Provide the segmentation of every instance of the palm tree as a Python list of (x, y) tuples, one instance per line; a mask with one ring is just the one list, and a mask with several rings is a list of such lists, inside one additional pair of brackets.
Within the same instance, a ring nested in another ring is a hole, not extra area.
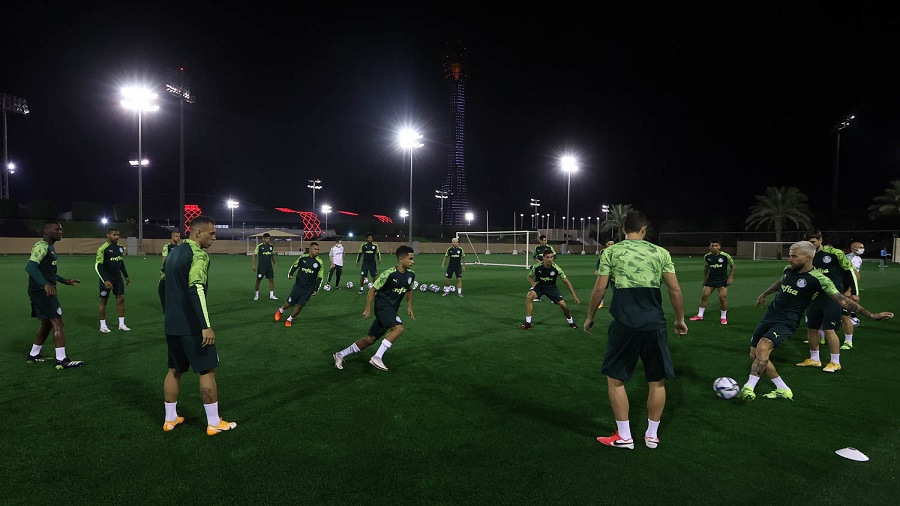
[(894, 216), (900, 215), (900, 180), (891, 181), (891, 187), (886, 189), (884, 195), (875, 197), (873, 201), (874, 203), (868, 207), (870, 219), (875, 219), (883, 217)]
[(761, 225), (765, 225), (769, 228), (775, 228), (775, 241), (780, 242), (784, 227), (787, 222), (791, 222), (799, 229), (812, 229), (811, 220), (812, 216), (807, 205), (808, 197), (795, 187), (767, 187), (764, 195), (755, 195), (757, 202), (750, 209), (751, 214), (745, 220), (747, 230), (752, 227), (759, 229)]
[(607, 218), (602, 222), (600, 230), (604, 232), (614, 231), (615, 237), (617, 242), (622, 240), (621, 229), (624, 224), (625, 216), (635, 209), (629, 204), (616, 204), (611, 206)]

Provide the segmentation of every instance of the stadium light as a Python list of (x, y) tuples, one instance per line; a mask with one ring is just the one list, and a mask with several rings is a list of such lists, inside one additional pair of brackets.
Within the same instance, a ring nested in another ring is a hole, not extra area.
[[(604, 222), (607, 221), (608, 217), (608, 213), (610, 212), (610, 206), (606, 204), (602, 204), (601, 209), (601, 210), (604, 214)], [(599, 242), (599, 225), (598, 227), (598, 244)], [(611, 228), (611, 238), (613, 233)]]
[(837, 212), (838, 191), (839, 169), (840, 136), (841, 131), (849, 127), (852, 120), (855, 119), (855, 115), (851, 114), (847, 116), (839, 123), (835, 127), (836, 138), (835, 159), (833, 181), (832, 199), (831, 206), (832, 214)]
[(435, 198), (440, 199), (441, 205), (440, 211), (441, 217), (441, 238), (443, 238), (444, 220), (444, 200), (450, 197), (450, 192), (443, 190), (435, 190)]
[[(568, 177), (567, 192), (567, 201), (566, 214), (570, 216), (570, 201), (571, 179), (571, 174), (578, 169), (577, 164), (574, 158), (570, 156), (564, 156), (561, 160), (561, 167), (566, 172)], [(569, 235), (569, 226), (567, 221), (566, 226), (566, 253), (568, 253)]]
[(474, 216), (475, 215), (471, 212), (466, 212), (465, 214), (465, 218), (468, 222), (469, 229), (470, 227), (471, 229), (471, 221), (473, 220)]
[(520, 213), (520, 229), (523, 229), (524, 213)]
[(409, 211), (405, 209), (401, 209), (399, 212), (400, 217), (403, 219), (403, 222), (405, 225), (407, 216), (409, 216)]
[(327, 231), (328, 227), (328, 214), (332, 211), (332, 207), (326, 204), (321, 207), (321, 210), (325, 216), (325, 228)]
[(231, 211), (231, 229), (230, 231), (232, 235), (233, 240), (234, 220), (234, 210), (239, 207), (239, 201), (229, 199), (227, 202), (227, 206)]
[(310, 184), (306, 187), (312, 189), (312, 209), (315, 214), (315, 194), (316, 190), (320, 189), (324, 186), (321, 185), (322, 181), (318, 179), (311, 180), (307, 180)]
[(172, 95), (179, 97), (180, 109), (180, 161), (179, 184), (179, 208), (178, 212), (179, 230), (183, 232), (181, 224), (185, 222), (185, 185), (184, 162), (184, 103), (194, 104), (196, 97), (185, 84), (184, 73), (184, 67), (178, 68), (178, 84), (175, 84), (176, 79), (174, 79), (170, 72), (166, 85), (166, 91)]
[(5, 94), (0, 92), (0, 110), (2, 110), (3, 140), (3, 167), (5, 168), (0, 176), (0, 198), (5, 199), (9, 199), (9, 174), (14, 173), (14, 165), (10, 168), (10, 163), (8, 159), (7, 138), (7, 112), (11, 112), (25, 115), (29, 114), (29, 111), (26, 99)]
[[(409, 129), (405, 129), (400, 132), (399, 137), (400, 146), (404, 149), (409, 149), (410, 155), (410, 180), (409, 203), (409, 213), (412, 213), (413, 175), (413, 153), (415, 149), (425, 145), (419, 141), (423, 138), (423, 135)], [(412, 244), (412, 220), (410, 214), (409, 221), (408, 241)]]
[(104, 217), (99, 221), (104, 225), (107, 225), (109, 222), (108, 218)]
[(533, 228), (539, 228), (538, 222), (534, 219), (536, 215), (539, 216), (538, 211), (538, 207), (540, 207), (540, 199), (536, 199), (532, 198), (530, 204), (530, 205), (534, 207), (532, 217), (533, 218), (532, 223)]
[(146, 166), (142, 151), (142, 117), (144, 111), (155, 111), (159, 109), (159, 106), (153, 102), (159, 95), (143, 88), (129, 87), (124, 87), (121, 91), (123, 98), (120, 103), (126, 110), (136, 110), (138, 113), (138, 148), (137, 155), (138, 163), (134, 165), (138, 168), (139, 195), (138, 204), (139, 217), (138, 215), (138, 253), (143, 254), (143, 205), (142, 176), (143, 168)]

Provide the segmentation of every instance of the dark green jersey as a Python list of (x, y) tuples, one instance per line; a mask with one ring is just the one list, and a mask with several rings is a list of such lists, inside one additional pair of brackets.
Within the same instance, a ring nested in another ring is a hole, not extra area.
[(111, 243), (107, 241), (100, 246), (97, 251), (95, 261), (95, 270), (102, 282), (115, 280), (122, 276), (128, 277), (127, 271), (125, 267), (124, 258), (125, 248), (117, 243)]
[(667, 325), (662, 305), (661, 286), (663, 273), (675, 273), (675, 268), (669, 252), (663, 248), (643, 240), (626, 239), (604, 249), (601, 255), (598, 275), (607, 275), (615, 285), (615, 295), (609, 311), (616, 321), (637, 330), (656, 330), (665, 329)]
[(566, 276), (563, 270), (554, 262), (550, 267), (544, 267), (542, 263), (533, 265), (529, 271), (529, 275), (536, 283), (536, 287), (556, 286), (557, 279), (566, 279)]
[(403, 298), (412, 288), (413, 283), (415, 279), (415, 272), (411, 270), (401, 273), (395, 266), (381, 273), (374, 282), (374, 288), (376, 291), (375, 300), (375, 309), (390, 307), (397, 311)]
[(813, 268), (820, 271), (834, 284), (838, 291), (843, 292), (846, 287), (844, 285), (844, 276), (846, 272), (854, 270), (852, 264), (842, 251), (830, 246), (823, 246), (813, 257)]
[(256, 256), (257, 266), (257, 271), (261, 271), (269, 269), (272, 265), (272, 258), (274, 254), (274, 244), (265, 244), (264, 242), (258, 244), (255, 250), (254, 255)]
[(165, 260), (171, 250), (177, 246), (177, 245), (170, 242), (165, 244), (162, 249), (161, 253), (163, 260), (163, 267), (161, 267), (160, 281), (163, 281), (165, 278), (165, 273), (164, 268)]
[(787, 266), (783, 272), (780, 291), (777, 292), (773, 301), (768, 307), (762, 321), (769, 321), (780, 322), (796, 330), (802, 320), (805, 311), (815, 296), (829, 296), (840, 292), (837, 288), (821, 270), (815, 269), (805, 273), (796, 272)]
[(557, 255), (554, 248), (548, 244), (549, 245), (538, 245), (535, 249), (534, 258), (537, 262), (541, 262), (545, 253), (549, 251), (553, 254), (554, 261)]
[(26, 271), (29, 275), (29, 290), (43, 290), (46, 284), (55, 285), (65, 279), (57, 274), (57, 255), (53, 245), (42, 239), (33, 246), (29, 259), (26, 265)]
[(444, 259), (449, 259), (448, 267), (459, 267), (464, 259), (465, 258), (465, 254), (462, 248), (450, 246), (452, 247), (448, 248), (445, 254)]
[(198, 243), (190, 239), (186, 239), (178, 246), (170, 250), (164, 266), (165, 274), (165, 335), (180, 336), (200, 335), (203, 329), (211, 327), (207, 304), (208, 274), (210, 263), (210, 256), (202, 249)]
[(291, 267), (288, 274), (291, 277), (295, 276), (295, 284), (306, 287), (313, 287), (313, 291), (318, 291), (322, 283), (323, 277), (322, 263), (318, 256), (311, 256), (308, 254), (301, 254)]
[(708, 267), (707, 282), (722, 284), (726, 283), (729, 276), (729, 268), (734, 265), (734, 260), (728, 253), (722, 252), (715, 254), (708, 252), (704, 257), (704, 261)]
[(377, 243), (371, 242), (364, 242), (361, 246), (356, 258), (356, 262), (359, 263), (362, 259), (362, 263), (368, 263), (375, 264), (376, 262), (381, 260), (381, 254)]

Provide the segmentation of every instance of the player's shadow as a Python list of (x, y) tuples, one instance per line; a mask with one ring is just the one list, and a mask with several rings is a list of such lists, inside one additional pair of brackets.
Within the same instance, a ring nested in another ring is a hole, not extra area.
[(594, 411), (586, 408), (583, 412), (556, 408), (551, 404), (533, 399), (515, 395), (512, 390), (503, 390), (495, 389), (481, 385), (476, 385), (471, 388), (476, 397), (494, 410), (503, 410), (514, 416), (526, 416), (554, 427), (563, 427), (575, 433), (588, 437), (596, 437), (596, 419), (590, 414)]

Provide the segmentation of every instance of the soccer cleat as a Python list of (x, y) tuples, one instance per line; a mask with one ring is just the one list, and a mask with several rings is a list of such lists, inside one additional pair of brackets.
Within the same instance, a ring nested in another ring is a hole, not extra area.
[(275, 315), (274, 316), (274, 320), (276, 321), (280, 321), (282, 313), (280, 311), (276, 311)]
[(285, 323), (285, 327), (290, 327), (292, 326), (292, 322), (291, 320), (287, 320)]
[(69, 360), (69, 358), (65, 358), (62, 360), (56, 360), (56, 369), (60, 370), (68, 368), (74, 368), (82, 366), (86, 364), (82, 361)]
[(756, 395), (752, 388), (745, 386), (741, 388), (739, 395), (740, 398), (750, 400), (754, 400), (756, 397)]
[(539, 297), (534, 299), (534, 302), (540, 302), (542, 301), (542, 297)]
[(726, 318), (721, 318), (720, 323), (723, 325), (727, 325), (728, 323)]
[(532, 328), (532, 324), (528, 322), (524, 323), (519, 326), (520, 329), (527, 330)]
[(277, 300), (279, 299), (275, 296), (271, 296), (271, 294), (269, 298), (271, 300)]
[(820, 340), (820, 345), (822, 345), (826, 344), (826, 339), (823, 337), (821, 337)]
[(853, 345), (852, 342), (846, 342), (839, 348), (842, 350), (848, 350), (853, 349)]
[(654, 449), (658, 447), (660, 442), (659, 438), (657, 437), (651, 437), (646, 435), (644, 436), (645, 444), (648, 448)]
[(459, 293), (458, 292), (458, 296), (461, 298), (465, 297), (462, 295), (464, 294)]
[(821, 367), (821, 363), (820, 361), (816, 361), (810, 358), (808, 358), (801, 362), (796, 364), (797, 366), (804, 367)]
[(601, 436), (596, 438), (598, 442), (604, 445), (618, 448), (629, 449), (634, 449), (634, 443), (633, 439), (620, 439), (618, 432), (616, 432), (610, 436), (606, 437)]
[(215, 426), (208, 425), (206, 430), (207, 436), (213, 436), (221, 432), (230, 430), (235, 428), (237, 424), (234, 422), (228, 422), (220, 418), (220, 422)]
[(763, 397), (771, 399), (780, 398), (784, 398), (789, 400), (793, 400), (793, 395), (791, 389), (787, 388), (787, 389), (776, 388), (776, 389), (768, 393), (763, 395)]
[(253, 299), (254, 301), (258, 300), (259, 296), (257, 295), (259, 294), (255, 295)]
[(163, 425), (163, 431), (172, 431), (176, 426), (185, 421), (184, 417), (179, 416), (174, 420), (170, 421), (166, 420)]
[(359, 290), (358, 294), (361, 295), (362, 295), (364, 290), (363, 290), (362, 286)]
[(571, 329), (578, 329), (578, 326), (574, 323), (570, 323), (567, 325), (569, 325)]
[(340, 355), (339, 353), (334, 353), (333, 356), (334, 364), (336, 368), (337, 369), (342, 370), (343, 368), (343, 359)]
[(603, 304), (602, 300), (598, 306), (598, 309), (602, 309), (604, 306), (604, 302)]
[(118, 329), (122, 331), (130, 331), (131, 329), (125, 325), (123, 324), (121, 325), (119, 325)]
[(48, 359), (39, 354), (35, 355), (31, 355), (29, 354), (26, 360), (26, 364), (27, 363), (43, 362)]
[(705, 318), (704, 317), (699, 315), (695, 315), (688, 320), (693, 321), (701, 321)]
[(99, 332), (104, 333), (109, 333), (112, 331), (107, 327), (101, 327), (99, 330)]
[(380, 370), (387, 371), (388, 369), (384, 364), (381, 358), (379, 358), (374, 356), (370, 358), (369, 363)]
[(450, 293), (445, 291), (442, 295), (442, 297), (445, 297)]
[(837, 363), (831, 362), (829, 362), (823, 369), (824, 372), (833, 373), (841, 370), (841, 365)]

